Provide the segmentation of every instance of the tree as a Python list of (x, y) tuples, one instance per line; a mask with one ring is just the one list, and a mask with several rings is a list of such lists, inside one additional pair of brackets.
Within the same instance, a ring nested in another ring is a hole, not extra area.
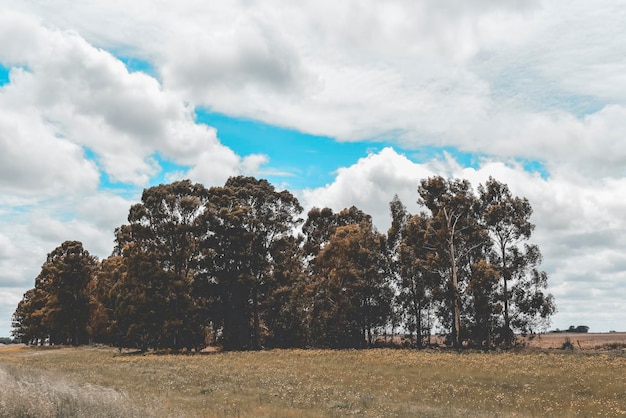
[(547, 275), (535, 269), (541, 261), (541, 255), (537, 246), (526, 243), (535, 227), (530, 221), (532, 208), (528, 200), (512, 196), (508, 186), (490, 177), (486, 184), (478, 187), (482, 220), (493, 245), (492, 264), (497, 267), (501, 285), (501, 298), (503, 305), (503, 323), (500, 337), (506, 345), (510, 345), (514, 336), (514, 328), (523, 332), (530, 332), (537, 319), (547, 319), (554, 311), (552, 296), (543, 293), (547, 285)]
[(392, 221), (391, 225), (387, 233), (387, 246), (390, 252), (391, 257), (394, 258), (394, 255), (398, 247), (406, 234), (407, 223), (411, 217), (406, 208), (397, 195), (395, 195), (389, 205)]
[(471, 339), (474, 343), (479, 344), (486, 348), (491, 346), (493, 341), (493, 334), (498, 325), (498, 317), (501, 313), (502, 309), (499, 296), (497, 290), (499, 277), (497, 267), (490, 263), (486, 259), (482, 258), (472, 263), (470, 277), (467, 292), (469, 294), (468, 319), (468, 333)]
[(391, 313), (391, 303), (393, 294), (389, 282), (389, 269), (385, 246), (385, 237), (374, 230), (371, 222), (363, 222), (338, 227), (318, 255), (315, 265), (315, 275), (312, 286), (313, 308), (311, 331), (313, 341), (318, 345), (336, 348), (357, 348), (372, 344), (376, 330), (387, 324)]
[(168, 296), (171, 278), (169, 274), (161, 268), (155, 254), (147, 251), (134, 243), (130, 243), (125, 246), (122, 254), (123, 258), (119, 279), (112, 288), (111, 293), (114, 300), (114, 320), (112, 328), (116, 345), (120, 347), (135, 347), (144, 352), (151, 348), (155, 349), (160, 347), (173, 348), (168, 331), (168, 322), (175, 320), (170, 309)]
[(460, 347), (461, 321), (461, 311), (462, 307), (460, 283), (460, 279), (468, 280), (467, 270), (463, 271), (462, 267), (468, 265), (471, 253), (486, 246), (484, 232), (479, 225), (476, 212), (477, 208), (476, 201), (470, 183), (466, 180), (447, 180), (441, 177), (433, 177), (421, 181), (418, 191), (421, 198), (417, 201), (431, 211), (431, 220), (425, 237), (430, 250), (435, 253), (430, 258), (432, 269), (438, 271), (445, 279), (442, 293), (449, 304), (447, 308), (452, 312), (452, 339), (455, 347)]
[(410, 217), (405, 226), (402, 239), (396, 251), (397, 253), (396, 267), (398, 275), (398, 302), (403, 309), (407, 320), (406, 326), (411, 331), (415, 331), (417, 338), (417, 346), (420, 347), (424, 344), (423, 335), (430, 335), (432, 323), (431, 312), (433, 301), (433, 289), (436, 285), (436, 278), (430, 265), (427, 251), (428, 247), (425, 238), (428, 231), (430, 220), (424, 213)]
[(209, 191), (212, 208), (203, 218), (208, 232), (203, 243), (204, 265), (203, 291), (219, 307), (212, 313), (217, 323), (221, 323), (223, 341), (225, 349), (245, 349), (258, 348), (262, 345), (261, 328), (264, 316), (276, 310), (263, 312), (264, 302), (277, 287), (276, 276), (285, 267), (276, 262), (280, 259), (277, 249), (292, 239), (295, 229), (301, 221), (298, 216), (302, 209), (296, 198), (287, 191), (278, 192), (267, 180), (260, 180), (250, 177), (231, 177), (223, 187), (214, 187)]
[[(307, 283), (306, 296), (310, 320), (307, 324), (312, 344), (326, 346), (338, 346), (348, 344), (340, 339), (345, 338), (347, 334), (342, 337), (333, 331), (332, 335), (324, 336), (325, 332), (332, 329), (337, 307), (330, 303), (333, 299), (332, 293), (334, 288), (331, 281), (326, 281), (320, 273), (323, 268), (318, 265), (320, 261), (320, 254), (329, 244), (331, 238), (339, 228), (351, 225), (357, 225), (361, 223), (372, 225), (371, 216), (352, 206), (335, 214), (331, 208), (314, 208), (309, 211), (302, 229), (304, 240), (302, 247), (302, 256)], [(357, 341), (357, 346), (361, 346), (365, 342), (359, 333), (358, 337), (353, 335), (353, 341)]]
[(309, 330), (306, 325), (310, 323), (310, 314), (307, 303), (307, 281), (300, 251), (301, 237), (290, 236), (277, 242), (272, 248), (271, 255), (274, 262), (274, 267), (272, 277), (272, 284), (260, 306), (264, 316), (264, 321), (266, 332), (264, 346), (285, 348), (292, 347), (305, 347), (309, 341)]
[(114, 317), (117, 299), (114, 290), (116, 285), (124, 279), (125, 265), (125, 259), (121, 256), (112, 256), (103, 260), (96, 270), (87, 288), (90, 300), (90, 318), (88, 329), (91, 340), (94, 342), (106, 344), (115, 344)]
[(27, 344), (43, 344), (45, 340), (49, 337), (44, 318), (46, 305), (46, 293), (41, 289), (33, 288), (25, 292), (14, 313), (12, 319), (12, 336), (18, 341)]
[[(192, 296), (192, 287), (198, 267), (200, 238), (205, 235), (202, 216), (207, 208), (208, 192), (201, 184), (194, 184), (187, 180), (166, 184), (144, 190), (141, 203), (131, 206), (128, 218), (129, 224), (116, 229), (117, 253), (125, 258), (125, 274), (116, 289), (116, 298), (119, 303), (116, 307), (116, 329), (126, 338), (136, 342), (144, 349), (149, 345), (170, 348), (197, 347), (204, 342), (204, 328), (197, 313), (198, 309)], [(144, 323), (138, 323), (141, 317)]]
[(78, 241), (65, 241), (48, 255), (40, 273), (35, 280), (35, 288), (27, 292), (18, 306), (14, 315), (14, 335), (18, 337), (23, 341), (29, 343), (48, 339), (51, 344), (65, 344), (80, 345), (88, 342), (88, 325), (90, 317), (89, 297), (87, 287), (98, 263), (96, 258), (90, 255)]
[(362, 222), (371, 223), (371, 216), (366, 214), (354, 206), (344, 209), (338, 213), (334, 213), (332, 209), (326, 207), (321, 209), (317, 208), (310, 209), (302, 229), (305, 239), (303, 246), (303, 253), (308, 266), (312, 266), (319, 252), (326, 244), (337, 228), (343, 226), (358, 224)]

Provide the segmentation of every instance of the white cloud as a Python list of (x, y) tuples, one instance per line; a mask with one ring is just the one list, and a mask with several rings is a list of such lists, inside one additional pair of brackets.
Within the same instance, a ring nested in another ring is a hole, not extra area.
[[(554, 325), (566, 329), (576, 317), (597, 331), (618, 328), (620, 315), (609, 307), (618, 305), (626, 296), (626, 290), (622, 284), (626, 273), (626, 259), (620, 249), (626, 247), (626, 220), (621, 214), (626, 213), (626, 200), (615, 198), (626, 194), (626, 181), (607, 180), (592, 184), (578, 182), (577, 178), (556, 175), (544, 180), (538, 173), (529, 173), (519, 166), (485, 161), (477, 168), (464, 168), (449, 156), (447, 160), (434, 160), (421, 164), (414, 163), (392, 149), (388, 148), (377, 154), (373, 154), (351, 166), (340, 170), (333, 184), (303, 192), (303, 204), (308, 209), (314, 206), (327, 206), (336, 211), (354, 205), (372, 215), (375, 224), (381, 232), (386, 232), (390, 224), (389, 203), (396, 192), (412, 214), (422, 210), (416, 204), (418, 197), (417, 190), (420, 180), (435, 175), (469, 179), (475, 187), (492, 176), (508, 185), (514, 195), (528, 198), (534, 210), (532, 220), (537, 227), (531, 242), (538, 244), (544, 257), (543, 269), (549, 274), (550, 291), (554, 293), (559, 309)], [(590, 291), (601, 302), (595, 303), (589, 300)], [(580, 309), (590, 309), (589, 313), (582, 315)]]
[(115, 194), (111, 192), (102, 192), (81, 198), (75, 205), (77, 216), (81, 219), (85, 219), (102, 230), (111, 231), (125, 221), (130, 207), (133, 204), (139, 199), (138, 195), (136, 199), (128, 199)]
[[(409, 207), (415, 204), (417, 180), (433, 173), (462, 176), (481, 183), (490, 174), (508, 183), (516, 194), (527, 196), (535, 208), (536, 238), (543, 250), (556, 296), (564, 300), (559, 318), (576, 318), (574, 303), (588, 293), (607, 297), (604, 304), (586, 300), (598, 318), (625, 318), (607, 311), (625, 291), (619, 284), (625, 264), (616, 248), (623, 248), (626, 145), (621, 133), (626, 131), (626, 43), (620, 5), (610, 0), (527, 1), (517, 0), (346, 2), (269, 0), (262, 2), (174, 2), (157, 8), (152, 1), (16, 2), (0, 0), (0, 64), (11, 68), (11, 83), (0, 88), (0, 232), (12, 245), (0, 240), (0, 253), (12, 250), (24, 255), (2, 259), (0, 282), (33, 276), (33, 261), (74, 233), (102, 254), (110, 242), (110, 228), (123, 213), (126, 201), (98, 191), (100, 169), (112, 180), (143, 187), (161, 171), (161, 158), (183, 166), (175, 173), (164, 173), (167, 179), (189, 177), (209, 185), (222, 184), (229, 175), (262, 173), (268, 155), (240, 156), (219, 142), (215, 129), (194, 123), (194, 106), (347, 141), (388, 139), (411, 151), (425, 145), (487, 155), (478, 169), (464, 168), (452, 159), (415, 164), (388, 148), (337, 171), (336, 181), (324, 188), (301, 191), (305, 203), (340, 208), (356, 204), (379, 220), (388, 218), (386, 205), (396, 192)], [(154, 66), (155, 78), (128, 70), (112, 53), (145, 60)], [(520, 158), (541, 161), (548, 172), (546, 178), (526, 172), (514, 162)], [(68, 201), (73, 205), (71, 213), (63, 212)], [(96, 155), (94, 163), (84, 153)]]
[(62, 138), (56, 137), (49, 129), (39, 114), (32, 109), (12, 109), (11, 103), (7, 100), (0, 88), (0, 107), (4, 108), (0, 115), (0, 188), (3, 192), (0, 198), (0, 204), (7, 203), (8, 199), (25, 198), (33, 194), (43, 197), (63, 193), (82, 193), (95, 190), (99, 179), (99, 174), (95, 164), (84, 159), (83, 150), (75, 144)]
[(397, 153), (392, 148), (386, 148), (377, 154), (371, 154), (366, 158), (361, 159), (353, 166), (340, 169), (334, 182), (327, 186), (315, 189), (309, 189), (302, 192), (303, 204), (307, 211), (313, 207), (330, 207), (336, 211), (355, 205), (367, 213), (373, 216), (375, 223), (381, 232), (385, 232), (390, 224), (389, 213), (389, 203), (396, 193), (411, 212), (417, 212), (417, 189), (420, 179), (435, 175), (429, 166), (414, 164), (404, 156)]
[[(177, 91), (184, 99), (227, 114), (249, 117), (307, 132), (350, 140), (369, 138), (397, 138), (405, 147), (452, 145), (469, 152), (482, 152), (507, 158), (522, 157), (543, 160), (551, 168), (564, 164), (608, 176), (622, 176), (626, 150), (616, 132), (622, 132), (622, 75), (624, 43), (620, 41), (620, 23), (615, 4), (603, 0), (589, 12), (588, 2), (492, 1), (457, 2), (452, 0), (432, 3), (427, 1), (373, 3), (301, 2), (296, 5), (278, 0), (259, 3), (180, 3), (156, 11), (150, 2), (116, 2), (81, 4), (66, 10), (54, 2), (28, 11), (45, 17), (56, 25), (78, 30), (94, 44), (131, 51), (152, 61), (163, 80), (163, 87), (148, 77), (126, 75), (118, 85), (151, 103), (144, 112), (124, 114), (103, 113), (112, 127), (131, 126), (147, 134), (151, 128), (169, 138), (181, 128), (180, 124), (168, 129), (168, 110), (179, 116), (187, 111), (167, 101)], [(133, 179), (140, 184), (155, 171), (145, 150), (131, 148), (134, 160), (114, 168), (117, 152), (102, 161), (120, 179)], [(179, 148), (180, 140), (160, 143), (160, 149), (182, 161), (194, 160), (200, 143), (216, 141), (209, 132), (193, 134), (188, 146)], [(587, 118), (567, 113), (592, 101)], [(107, 138), (123, 136), (104, 130), (100, 144)], [(144, 123), (154, 114), (162, 125)], [(102, 107), (111, 98), (96, 95)], [(197, 168), (207, 175), (211, 169)]]
[(4, 314), (0, 316), (0, 329), (3, 334), (2, 336), (6, 337), (10, 336), (8, 330), (11, 330), (11, 319), (14, 311), (24, 292), (20, 288), (4, 287), (0, 289), (0, 312)]
[[(43, 135), (56, 138), (56, 142), (75, 148), (76, 160), (83, 158), (80, 147), (86, 147), (97, 155), (99, 164), (113, 181), (144, 185), (161, 170), (152, 157), (156, 153), (177, 163), (193, 167), (199, 162), (198, 155), (208, 155), (224, 164), (227, 159), (222, 157), (233, 152), (219, 143), (214, 129), (195, 123), (194, 108), (175, 92), (163, 88), (155, 78), (140, 72), (129, 73), (124, 64), (108, 52), (94, 47), (74, 32), (46, 28), (19, 14), (8, 13), (0, 18), (0, 39), (8, 40), (0, 46), (0, 56), (5, 65), (23, 65), (24, 69), (14, 68), (11, 73), (11, 82), (0, 91), (0, 101), (23, 117), (30, 115), (32, 119), (27, 125), (40, 126), (38, 135), (28, 132), (20, 135), (3, 128), (0, 133), (14, 144), (20, 144)], [(238, 173), (239, 158), (231, 158), (233, 165), (227, 170)], [(22, 41), (18, 49), (14, 47), (16, 38)], [(30, 154), (29, 149), (22, 149), (23, 153)], [(52, 160), (55, 165), (62, 162)], [(72, 155), (63, 149), (62, 153)]]

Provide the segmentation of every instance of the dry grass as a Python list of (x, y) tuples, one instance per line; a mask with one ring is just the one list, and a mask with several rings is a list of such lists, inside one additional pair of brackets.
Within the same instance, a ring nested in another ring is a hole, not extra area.
[(77, 384), (58, 377), (49, 373), (42, 373), (17, 365), (0, 365), (0, 417), (92, 417), (96, 418), (133, 417), (143, 417), (149, 415), (148, 411), (137, 407), (128, 401), (125, 395), (113, 389), (90, 384)]
[(566, 339), (570, 340), (576, 350), (612, 350), (626, 348), (626, 333), (620, 332), (614, 332), (612, 333), (551, 333), (538, 335), (531, 339), (526, 339), (526, 342), (529, 347), (545, 349), (557, 349), (561, 348)]
[(139, 408), (153, 408), (159, 416), (210, 416), (304, 417), (357, 415), (362, 416), (423, 416), (428, 417), (461, 416), (626, 416), (626, 357), (620, 354), (586, 354), (553, 352), (529, 353), (466, 353), (400, 350), (333, 351), (313, 350), (284, 350), (196, 355), (117, 354), (115, 350), (107, 348), (75, 348), (53, 349), (30, 348), (0, 349), (0, 363), (63, 375), (78, 388), (88, 384), (127, 394), (124, 398)]

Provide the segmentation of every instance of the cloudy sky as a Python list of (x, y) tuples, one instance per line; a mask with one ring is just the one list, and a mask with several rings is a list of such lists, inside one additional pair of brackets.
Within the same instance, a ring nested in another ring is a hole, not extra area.
[(534, 209), (535, 241), (540, 247), (559, 312), (553, 319), (553, 329), (585, 324), (595, 331), (626, 330), (626, 9), (613, 0), (456, 0), (328, 1), (246, 0), (232, 1), (0, 0), (0, 336), (9, 336), (11, 315), (25, 290), (32, 287), (46, 255), (65, 240), (76, 239), (100, 259), (111, 254), (114, 228), (124, 223), (129, 209), (147, 186), (189, 177), (208, 186), (221, 185), (230, 175), (245, 174), (265, 178), (297, 195), (304, 207), (329, 206), (337, 211), (352, 204), (373, 215), (381, 232), (389, 227), (388, 203), (396, 192), (413, 213), (418, 212), (416, 188), (420, 179), (434, 175), (465, 177), (477, 185), (492, 176), (508, 184), (515, 195), (528, 197)]

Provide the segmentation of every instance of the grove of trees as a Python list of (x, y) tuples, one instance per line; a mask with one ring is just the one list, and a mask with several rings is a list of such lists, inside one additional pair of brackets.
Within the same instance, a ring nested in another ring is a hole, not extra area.
[(76, 241), (66, 241), (50, 253), (33, 287), (25, 293), (13, 316), (13, 337), (28, 344), (82, 344), (90, 342), (142, 349), (199, 349), (216, 342), (228, 351), (277, 347), (363, 348), (373, 346), (379, 336), (397, 333), (408, 334), (416, 347), (425, 347), (434, 331), (445, 334), (451, 346), (512, 346), (516, 333), (531, 333), (544, 329), (555, 310), (553, 296), (547, 293), (547, 275), (538, 269), (542, 258), (537, 246), (529, 242), (534, 226), (529, 220), (533, 210), (526, 199), (512, 196), (507, 186), (491, 178), (475, 192), (468, 181), (435, 177), (422, 180), (416, 190), (422, 213), (410, 214), (397, 196), (390, 203), (392, 225), (385, 235), (375, 229), (371, 217), (354, 206), (336, 213), (328, 208), (313, 208), (303, 219), (299, 202), (289, 191), (277, 191), (268, 181), (242, 176), (230, 178), (224, 186), (207, 188), (187, 180), (145, 189), (140, 202), (129, 209), (128, 223), (115, 229), (116, 244), (111, 256), (99, 262)]

